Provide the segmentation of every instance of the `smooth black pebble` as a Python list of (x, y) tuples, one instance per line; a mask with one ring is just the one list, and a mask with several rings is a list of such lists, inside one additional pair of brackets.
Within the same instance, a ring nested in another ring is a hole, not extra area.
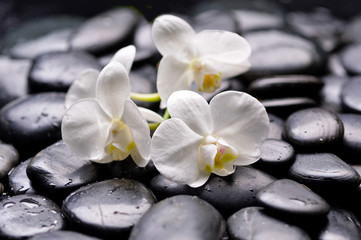
[(268, 115), (270, 123), (270, 128), (269, 133), (267, 138), (282, 140), (284, 125), (284, 120), (274, 114), (268, 113)]
[(26, 173), (26, 169), (31, 159), (31, 158), (23, 162), (22, 162), (14, 168), (13, 168), (9, 174), (8, 179), (9, 188), (9, 193), (13, 195), (26, 194), (24, 193), (31, 194), (38, 194), (36, 190), (33, 187), (31, 182)]
[(60, 230), (58, 231), (50, 232), (38, 234), (28, 239), (29, 240), (101, 240), (98, 238), (94, 237), (83, 234), (76, 232), (70, 231)]
[(328, 110), (335, 112), (341, 112), (343, 107), (342, 108), (341, 97), (341, 93), (344, 86), (349, 80), (349, 78), (348, 77), (336, 76), (326, 76), (322, 78), (324, 83), (324, 85), (320, 92), (320, 97), (321, 107)]
[(347, 112), (361, 113), (361, 93), (360, 95), (361, 89), (361, 77), (354, 77), (349, 80), (349, 81), (345, 83), (343, 90), (342, 88), (341, 96), (341, 100), (344, 111)]
[(350, 155), (352, 160), (357, 163), (361, 163), (360, 159), (361, 155), (361, 114), (353, 114), (349, 113), (351, 114), (339, 114), (339, 116), (343, 123), (344, 127), (344, 135), (342, 141), (342, 143), (341, 154), (346, 155)]
[(0, 179), (1, 179), (7, 176), (10, 171), (13, 167), (17, 166), (20, 161), (19, 154), (18, 152), (12, 145), (3, 143), (0, 142)]

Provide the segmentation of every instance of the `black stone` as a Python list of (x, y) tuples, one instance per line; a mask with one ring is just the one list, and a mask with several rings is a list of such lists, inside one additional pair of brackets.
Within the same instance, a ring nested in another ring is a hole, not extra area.
[(268, 114), (268, 115), (270, 123), (270, 128), (269, 133), (267, 138), (277, 139), (281, 140), (282, 138), (284, 126), (284, 120), (280, 118), (273, 114), (269, 113)]
[(329, 204), (321, 197), (304, 186), (292, 180), (286, 179), (281, 179), (275, 181), (268, 185), (262, 190), (257, 194), (256, 198), (259, 204), (266, 209), (270, 209), (276, 212), (283, 214), (291, 215), (301, 217), (313, 217), (326, 216), (330, 209)]
[(19, 97), (25, 96), (28, 92), (28, 73), (30, 69), (32, 64), (30, 60), (20, 59), (12, 59), (5, 56), (1, 56), (0, 59), (0, 108), (2, 107), (11, 101)]
[(345, 41), (350, 42), (361, 42), (361, 15), (357, 15), (352, 18), (346, 26), (344, 34)]
[(221, 239), (225, 231), (225, 221), (216, 209), (206, 202), (194, 196), (180, 195), (166, 199), (156, 204), (148, 210), (134, 227), (130, 235), (129, 240), (134, 240), (155, 239), (160, 240), (179, 239), (216, 240)]
[(199, 13), (195, 16), (193, 16), (191, 26), (192, 24), (192, 26), (196, 32), (200, 32), (204, 30), (223, 30), (233, 32), (238, 32), (239, 28), (235, 18), (230, 11), (225, 11), (219, 10), (213, 9), (215, 10), (210, 10)]
[(135, 64), (149, 60), (157, 55), (159, 55), (157, 50), (153, 42), (152, 37), (152, 29), (151, 31), (152, 25), (147, 20), (143, 19), (138, 23), (138, 24), (134, 34), (134, 44), (136, 48), (136, 53), (134, 61)]
[(343, 88), (345, 84), (349, 81), (348, 77), (334, 76), (325, 76), (324, 78), (323, 76), (324, 87), (320, 90), (321, 107), (335, 112), (342, 112), (341, 93)]
[(97, 181), (99, 178), (99, 173), (97, 166), (87, 159), (80, 158), (73, 154), (68, 147), (62, 140), (41, 151), (33, 157), (27, 167), (26, 172), (34, 187), (40, 192), (52, 199), (62, 196), (64, 197), (73, 191), (84, 185)]
[(348, 156), (356, 162), (361, 163), (360, 159), (361, 155), (361, 114), (340, 114), (339, 116), (343, 123), (344, 127), (344, 135), (342, 141), (341, 155), (342, 154)]
[(3, 143), (0, 143), (0, 179), (6, 177), (12, 168), (16, 166), (18, 164), (20, 160), (18, 151), (11, 145)]
[(361, 226), (359, 221), (355, 215), (351, 212), (341, 209), (331, 209), (327, 217), (328, 221), (327, 225), (322, 229), (318, 237), (319, 240), (330, 240), (357, 239), (361, 239)]
[(85, 235), (77, 232), (60, 230), (58, 231), (56, 231), (38, 234), (28, 239), (29, 240), (99, 240), (101, 239)]
[(26, 169), (31, 159), (25, 160), (27, 161), (22, 162), (17, 166), (11, 170), (8, 177), (9, 191), (10, 194), (14, 195), (25, 194), (25, 193), (30, 194), (38, 194), (36, 190), (33, 187), (31, 182), (26, 173)]
[(0, 183), (0, 196), (3, 194), (4, 190), (4, 186)]
[(62, 208), (63, 213), (70, 224), (79, 231), (83, 232), (90, 235), (98, 236), (102, 238), (125, 238), (129, 233), (132, 228), (139, 220), (146, 211), (157, 201), (151, 191), (146, 188), (143, 184), (133, 180), (118, 179), (114, 179), (88, 185), (77, 190), (70, 195), (64, 200)]
[(361, 60), (361, 44), (357, 44), (355, 45), (351, 45), (345, 48), (341, 53), (340, 58), (343, 65), (347, 71), (349, 73), (352, 75), (360, 75), (361, 73), (361, 67), (359, 63)]
[(43, 196), (31, 194), (23, 194), (6, 198), (0, 201), (0, 236), (3, 239), (24, 239), (35, 235), (41, 233), (59, 230), (63, 228), (65, 223), (61, 214), (58, 205)]
[(12, 143), (19, 152), (22, 157), (32, 155), (60, 139), (61, 137), (61, 129), (60, 129), (62, 117), (65, 111), (64, 100), (66, 96), (62, 93), (49, 93), (51, 92), (31, 95), (12, 101), (0, 110), (0, 138), (6, 142)]
[(326, 192), (330, 194), (339, 194), (340, 191), (355, 190), (359, 185), (361, 181), (360, 176), (355, 169), (350, 166), (334, 154), (326, 153), (319, 153), (317, 154), (297, 154), (294, 163), (289, 170), (289, 174), (291, 178), (310, 187), (313, 190), (319, 192)]
[(311, 239), (306, 232), (305, 232), (300, 228), (296, 226), (289, 224), (271, 216), (266, 213), (263, 208), (259, 207), (248, 207), (240, 210), (228, 218), (227, 223), (227, 227), (230, 239), (235, 240), (245, 240), (243, 239), (261, 240), (265, 239), (270, 240), (278, 240), (282, 239), (293, 240), (309, 240)]
[(322, 80), (313, 76), (299, 75), (290, 75), (286, 76), (276, 76), (267, 78), (263, 78), (253, 81), (248, 88), (248, 93), (255, 97), (259, 99), (275, 98), (290, 97), (307, 97), (316, 98), (319, 92), (323, 85)]
[(70, 86), (78, 75), (83, 71), (90, 68), (100, 70), (101, 68), (98, 62), (94, 57), (87, 53), (79, 51), (72, 51), (70, 52), (54, 52), (43, 54), (36, 58), (33, 66), (30, 72), (29, 79), (29, 87), (31, 92), (54, 91), (67, 91)]
[(239, 8), (240, 9), (235, 9), (233, 12), (235, 18), (242, 33), (253, 30), (260, 29), (276, 28), (280, 28), (284, 27), (285, 23), (284, 17), (283, 14), (281, 14), (274, 12), (261, 11), (249, 9), (245, 9)]
[(126, 42), (131, 37), (140, 18), (137, 12), (129, 8), (116, 8), (100, 14), (89, 19), (82, 24), (70, 39), (70, 44), (72, 49), (88, 51), (95, 54), (99, 54), (111, 51), (117, 48)]
[(324, 147), (328, 147), (332, 146), (341, 141), (343, 136), (344, 130), (342, 122), (336, 114), (330, 111), (320, 108), (311, 108), (298, 111), (290, 115), (287, 119), (285, 123), (284, 134), (285, 138), (295, 145), (306, 148)]
[(346, 70), (341, 62), (341, 60), (339, 54), (330, 54), (328, 57), (327, 70), (329, 74), (329, 75), (333, 76), (332, 75), (336, 76), (345, 77), (348, 75)]
[(349, 80), (351, 81), (346, 82), (343, 89), (341, 93), (341, 99), (342, 105), (345, 111), (352, 112), (361, 113), (361, 94), (360, 96), (361, 88), (361, 77), (356, 77), (351, 79)]

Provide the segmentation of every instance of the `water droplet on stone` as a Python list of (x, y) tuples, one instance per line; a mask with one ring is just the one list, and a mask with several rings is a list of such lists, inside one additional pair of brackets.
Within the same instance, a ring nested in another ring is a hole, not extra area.
[(3, 207), (5, 208), (9, 208), (14, 206), (16, 204), (13, 202), (8, 202), (4, 204)]

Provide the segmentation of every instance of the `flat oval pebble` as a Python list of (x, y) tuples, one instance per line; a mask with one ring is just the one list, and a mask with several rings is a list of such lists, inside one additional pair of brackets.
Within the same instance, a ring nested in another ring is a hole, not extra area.
[(6, 176), (7, 176), (11, 169), (17, 165), (20, 161), (19, 154), (18, 152), (12, 145), (3, 143), (0, 142), (0, 179), (5, 177)]
[(13, 101), (8, 104), (0, 110), (0, 138), (6, 142), (12, 143), (20, 153), (25, 155), (34, 154), (53, 143), (61, 139), (61, 130), (60, 128), (63, 115), (65, 111), (64, 100), (66, 96), (62, 93), (53, 93), (49, 92), (30, 95)]
[(134, 180), (118, 179), (113, 179), (96, 183), (90, 184), (75, 191), (64, 200), (62, 208), (62, 212), (72, 226), (79, 231), (103, 238), (125, 238), (129, 233), (132, 228), (139, 220), (142, 216), (156, 201), (154, 196), (151, 191), (147, 189), (144, 185)]
[(12, 59), (8, 57), (4, 56), (0, 56), (0, 108), (2, 107), (11, 101), (19, 97), (25, 96), (28, 92), (28, 74), (30, 70), (32, 62), (30, 60), (22, 59)]
[(281, 140), (282, 138), (284, 126), (284, 120), (279, 117), (276, 116), (276, 115), (269, 113), (268, 114), (268, 115), (270, 123), (270, 128), (269, 133), (267, 138), (277, 139)]
[(205, 30), (223, 30), (233, 32), (238, 32), (238, 26), (235, 18), (230, 11), (223, 11), (214, 9), (212, 10), (204, 11), (200, 13), (199, 13), (195, 16), (193, 16), (191, 25), (197, 33), (198, 32)]
[(60, 208), (52, 201), (40, 195), (28, 194), (23, 194), (6, 198), (0, 201), (0, 237), (7, 239), (24, 239), (35, 235), (41, 233), (59, 230), (64, 228), (65, 223), (60, 212)]
[(357, 217), (353, 213), (346, 210), (340, 209), (335, 208), (330, 211), (327, 217), (328, 221), (327, 225), (321, 230), (318, 239), (321, 240), (352, 240), (361, 239), (361, 226), (359, 221)]
[(322, 80), (313, 76), (301, 75), (288, 75), (286, 76), (277, 76), (266, 78), (257, 79), (250, 84), (247, 92), (253, 96), (259, 99), (275, 98), (290, 97), (308, 97), (315, 98), (318, 94), (323, 85)]
[(285, 123), (284, 134), (285, 138), (295, 145), (302, 147), (314, 148), (315, 147), (329, 147), (334, 145), (342, 140), (343, 136), (344, 130), (342, 122), (336, 114), (330, 111), (320, 108), (310, 108), (295, 112), (288, 117)]
[(38, 234), (28, 239), (29, 240), (100, 240), (99, 238), (93, 237), (87, 235), (72, 231), (58, 230), (60, 231), (56, 231)]
[(34, 64), (30, 72), (29, 79), (29, 87), (31, 92), (54, 91), (67, 91), (69, 87), (73, 82), (78, 75), (83, 71), (90, 68), (100, 70), (101, 68), (97, 60), (91, 55), (85, 52), (79, 51), (72, 51), (68, 52), (52, 52), (41, 55), (35, 59)]
[(269, 215), (260, 207), (248, 207), (240, 210), (228, 218), (227, 223), (227, 227), (230, 239), (235, 240), (243, 240), (247, 239), (258, 240), (279, 240), (283, 239), (292, 240), (309, 240), (311, 239), (306, 232), (296, 226), (287, 223), (280, 220)]
[(361, 67), (359, 63), (361, 60), (361, 44), (357, 44), (355, 45), (351, 45), (345, 48), (341, 53), (340, 58), (343, 65), (349, 74), (354, 75), (360, 75), (361, 73)]
[(206, 202), (194, 196), (178, 195), (159, 202), (148, 210), (134, 227), (130, 235), (129, 240), (142, 240), (146, 239), (169, 240), (181, 239), (214, 240), (221, 239), (225, 231), (225, 222), (222, 216), (216, 209)]
[(337, 76), (326, 76), (322, 78), (324, 83), (324, 87), (320, 90), (321, 107), (335, 112), (342, 112), (341, 93), (343, 88), (345, 84), (349, 81), (349, 77)]
[(326, 191), (331, 190), (337, 193), (336, 189), (337, 190), (350, 189), (356, 189), (359, 185), (361, 181), (360, 175), (357, 172), (357, 171), (335, 155), (330, 153), (318, 153), (313, 154), (297, 154), (296, 158), (294, 163), (289, 170), (290, 177), (301, 183), (314, 188), (318, 190), (320, 189)]
[(138, 13), (130, 8), (115, 8), (113, 9), (102, 13), (89, 19), (82, 24), (70, 39), (70, 44), (72, 49), (83, 50), (96, 54), (100, 54), (114, 49), (118, 47), (131, 37), (131, 35), (140, 19)]
[(354, 77), (349, 80), (349, 81), (345, 83), (344, 87), (341, 93), (341, 100), (343, 107), (344, 111), (350, 112), (361, 113), (361, 94), (360, 96), (361, 88), (361, 77)]
[(99, 175), (98, 167), (88, 159), (80, 158), (73, 154), (68, 147), (62, 140), (41, 151), (33, 157), (27, 167), (26, 172), (33, 185), (45, 195), (52, 199), (58, 196), (64, 196), (84, 185), (97, 181), (99, 179)]
[(9, 188), (9, 193), (13, 195), (26, 194), (24, 193), (31, 194), (37, 194), (37, 192), (33, 187), (31, 182), (26, 173), (26, 169), (31, 159), (27, 159), (26, 161), (22, 162), (14, 168), (13, 168), (9, 174), (8, 179)]
[(0, 182), (0, 195), (2, 195), (4, 191), (4, 187)]
[(355, 160), (359, 163), (361, 163), (360, 159), (358, 160), (361, 155), (361, 114), (339, 114), (339, 116), (343, 123), (344, 127), (344, 135), (342, 141), (342, 152), (355, 157)]
[(321, 197), (304, 186), (292, 180), (286, 179), (281, 179), (273, 182), (267, 186), (258, 193), (256, 197), (258, 203), (266, 209), (270, 209), (277, 212), (289, 215), (305, 217), (326, 216), (330, 209), (329, 204)]
[(136, 48), (136, 53), (134, 61), (136, 63), (142, 62), (146, 61), (155, 56), (158, 52), (153, 42), (152, 37), (152, 24), (143, 18), (138, 24), (134, 34), (134, 45)]

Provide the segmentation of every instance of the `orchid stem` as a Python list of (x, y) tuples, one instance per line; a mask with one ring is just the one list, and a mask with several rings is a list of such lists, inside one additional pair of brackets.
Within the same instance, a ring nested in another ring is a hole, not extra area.
[(166, 120), (170, 118), (170, 115), (168, 111), (168, 109), (167, 107), (164, 113), (163, 118), (165, 120)]
[[(149, 128), (151, 131), (155, 131), (161, 123), (162, 122), (158, 122), (156, 123), (148, 123)], [(170, 117), (167, 107), (164, 113), (163, 118), (165, 120), (166, 120), (170, 118)]]
[(159, 102), (161, 100), (159, 94), (157, 93), (149, 93), (145, 94), (141, 93), (131, 93), (130, 96), (131, 99), (136, 100), (142, 101), (145, 102)]

